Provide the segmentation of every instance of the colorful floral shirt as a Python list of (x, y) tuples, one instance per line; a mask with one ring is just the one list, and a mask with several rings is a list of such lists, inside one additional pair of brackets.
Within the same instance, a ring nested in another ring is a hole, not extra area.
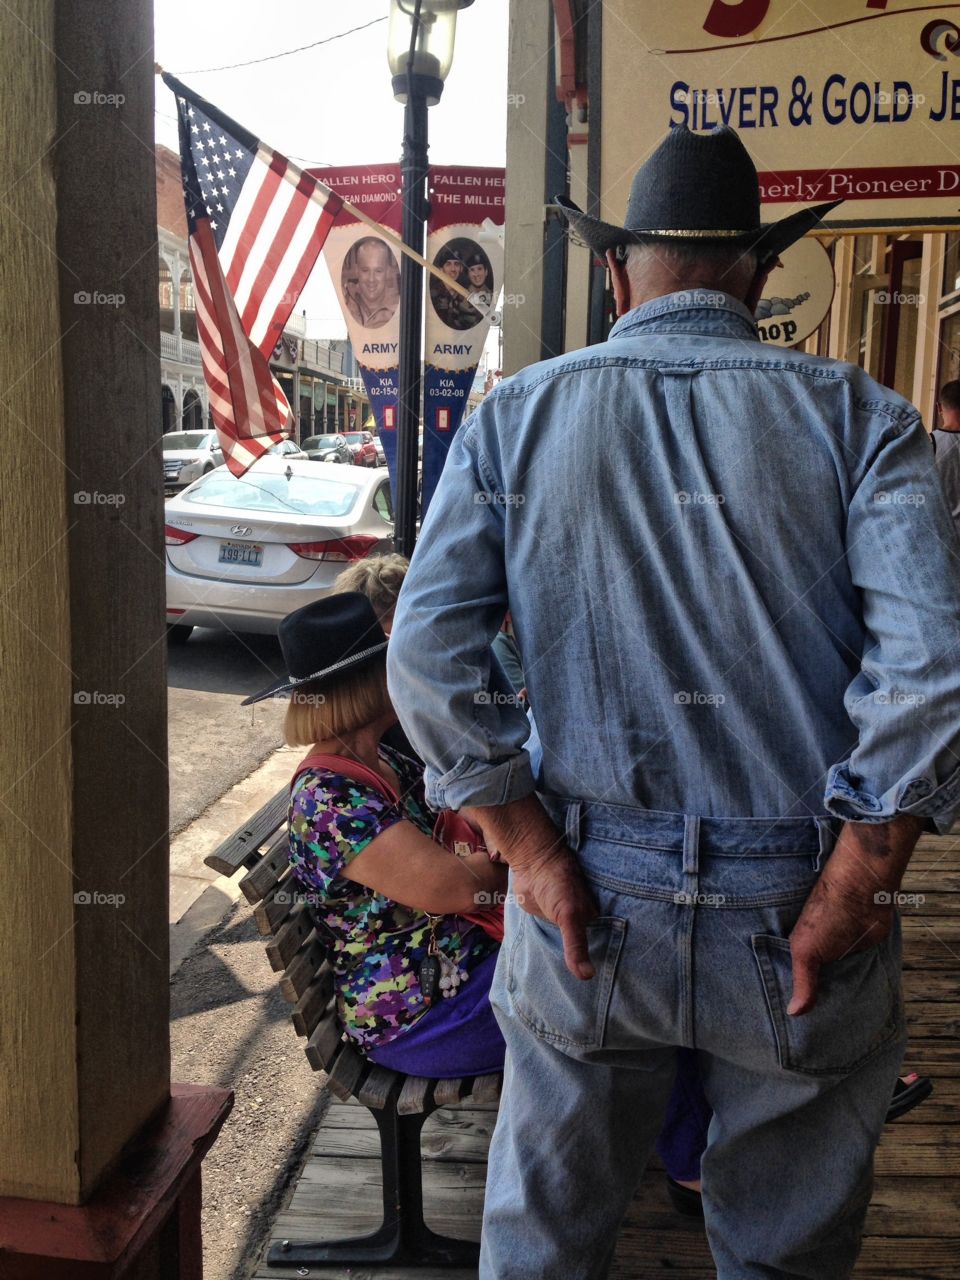
[[(378, 835), (405, 817), (430, 836), (435, 820), (424, 799), (422, 767), (381, 743), (380, 757), (396, 771), (400, 784), (403, 811), (399, 813), (387, 796), (373, 787), (325, 770), (307, 771), (297, 781), (291, 797), (288, 826), (291, 864), (296, 877), (318, 900), (310, 905), (331, 951), (336, 977), (340, 1021), (350, 1036), (363, 1048), (371, 1049), (388, 1043), (413, 1025), (427, 1010), (419, 988), (419, 966), (426, 954), (430, 936), (430, 918), (423, 912), (400, 904), (347, 878), (349, 863)], [(449, 915), (438, 918), (437, 938), (442, 951), (469, 972), (498, 945), (479, 928)]]

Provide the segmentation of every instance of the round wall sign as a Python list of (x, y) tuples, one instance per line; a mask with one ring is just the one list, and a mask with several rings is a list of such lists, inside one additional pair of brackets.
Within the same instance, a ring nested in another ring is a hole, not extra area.
[(803, 341), (818, 328), (830, 309), (835, 289), (834, 269), (829, 254), (819, 240), (807, 237), (790, 246), (781, 256), (782, 266), (772, 270), (755, 313), (761, 339), (772, 345), (791, 347)]

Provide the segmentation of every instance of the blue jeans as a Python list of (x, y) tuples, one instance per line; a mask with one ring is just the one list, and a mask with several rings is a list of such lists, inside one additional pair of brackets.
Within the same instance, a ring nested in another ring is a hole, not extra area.
[(702, 1168), (705, 1219), (719, 1280), (838, 1280), (851, 1274), (872, 1189), (872, 1161), (905, 1047), (898, 928), (881, 944), (823, 967), (816, 1007), (801, 1018), (786, 1015), (792, 985), (788, 936), (835, 840), (836, 823), (828, 819), (702, 818), (543, 798), (579, 858), (601, 912), (588, 931), (595, 979), (580, 983), (564, 969), (559, 930), (507, 902), (507, 930), (490, 996), (507, 1044), (504, 1094), (490, 1153), (480, 1270), (481, 1280), (599, 1280), (608, 1273), (618, 1230), (661, 1127), (674, 1078), (677, 1047), (697, 1049), (706, 1097), (713, 1112)]

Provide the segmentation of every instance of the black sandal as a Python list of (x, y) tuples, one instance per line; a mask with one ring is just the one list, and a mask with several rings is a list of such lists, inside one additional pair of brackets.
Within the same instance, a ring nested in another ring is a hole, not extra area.
[(916, 1080), (908, 1085), (901, 1078), (897, 1079), (892, 1100), (886, 1114), (885, 1122), (889, 1123), (903, 1116), (930, 1096), (933, 1090), (932, 1082), (929, 1077), (918, 1076)]
[(679, 1213), (685, 1216), (703, 1218), (703, 1212), (702, 1197), (699, 1191), (684, 1186), (667, 1175), (666, 1181), (668, 1194), (674, 1209)]

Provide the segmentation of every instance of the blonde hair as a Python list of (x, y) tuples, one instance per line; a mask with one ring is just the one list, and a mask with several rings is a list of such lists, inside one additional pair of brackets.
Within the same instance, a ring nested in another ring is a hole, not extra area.
[(404, 578), (409, 566), (409, 560), (398, 554), (390, 554), (385, 556), (357, 561), (338, 575), (332, 590), (337, 593), (349, 591), (360, 592), (369, 599), (381, 623), (393, 614)]
[(292, 691), (284, 723), (284, 736), (288, 746), (311, 746), (316, 742), (339, 737), (369, 724), (392, 709), (387, 686), (385, 653), (381, 654), (358, 670), (345, 673), (341, 679), (318, 686), (306, 684)]

